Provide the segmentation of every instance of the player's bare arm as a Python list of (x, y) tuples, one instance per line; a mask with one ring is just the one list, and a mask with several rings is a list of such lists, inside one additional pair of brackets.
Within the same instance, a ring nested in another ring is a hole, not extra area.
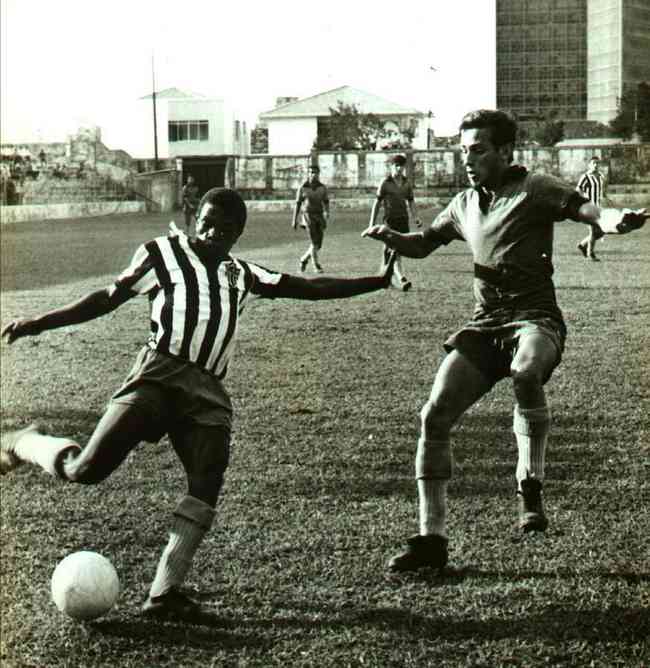
[(34, 318), (22, 318), (14, 320), (4, 327), (2, 331), (2, 338), (6, 337), (9, 344), (24, 336), (36, 336), (45, 331), (66, 326), (83, 323), (100, 317), (114, 310), (136, 294), (124, 288), (119, 289), (114, 286), (110, 286), (90, 293), (78, 301), (46, 313)]
[(427, 256), (442, 244), (438, 236), (429, 228), (421, 232), (416, 232), (405, 234), (397, 232), (386, 225), (373, 225), (366, 229), (361, 236), (381, 241), (401, 255), (413, 258), (423, 258)]
[(322, 276), (307, 278), (291, 275), (285, 275), (278, 285), (274, 293), (274, 297), (307, 300), (339, 299), (351, 297), (383, 289), (390, 287), (396, 256), (393, 252), (388, 262), (381, 273), (375, 276), (371, 276), (347, 279)]
[(300, 213), (302, 201), (301, 192), (302, 194), (302, 189), (300, 186), (297, 191), (296, 198), (294, 205), (292, 220), (292, 227), (294, 230), (297, 228), (299, 215)]
[(582, 204), (579, 208), (575, 217), (577, 221), (585, 223), (598, 228), (605, 234), (625, 234), (641, 228), (650, 217), (650, 213), (644, 208), (636, 210), (627, 209), (601, 208), (589, 202)]

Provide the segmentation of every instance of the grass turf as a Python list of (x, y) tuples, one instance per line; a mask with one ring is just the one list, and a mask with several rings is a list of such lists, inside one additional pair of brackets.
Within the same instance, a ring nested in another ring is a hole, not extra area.
[[(467, 413), (454, 433), (455, 473), (450, 486), (450, 570), (441, 577), (427, 571), (402, 577), (386, 574), (385, 562), (417, 528), (413, 457), (418, 431), (418, 414), (442, 355), (441, 341), (467, 318), (471, 309), (471, 259), (462, 243), (453, 244), (422, 261), (406, 261), (414, 289), (406, 295), (393, 290), (348, 300), (316, 303), (262, 301), (244, 315), (238, 352), (226, 380), (237, 408), (233, 456), (215, 527), (200, 549), (188, 582), (219, 617), (213, 626), (152, 623), (137, 615), (166, 538), (171, 512), (184, 491), (184, 478), (167, 441), (139, 447), (110, 479), (96, 487), (66, 486), (27, 466), (1, 479), (1, 665), (6, 666), (647, 666), (649, 621), (648, 484), (650, 232), (606, 239), (599, 264), (585, 261), (574, 248), (584, 229), (569, 223), (556, 226), (556, 284), (569, 329), (568, 350), (546, 389), (554, 416), (547, 465), (548, 532), (521, 540), (514, 530), (514, 440), (511, 432), (513, 399), (509, 380), (504, 381)], [(2, 346), (2, 423), (6, 430), (39, 417), (56, 433), (85, 440), (147, 335), (146, 300), (133, 300), (103, 319)], [(116, 216), (90, 220), (4, 226), (2, 230), (2, 323), (64, 303), (108, 282), (128, 261), (136, 245), (166, 230), (166, 216)], [(96, 622), (81, 625), (63, 617), (49, 600), (49, 580), (56, 563), (71, 551), (93, 549), (109, 556), (120, 573), (123, 590), (116, 609)], [(288, 214), (253, 215), (235, 254), (275, 269), (295, 272), (305, 233), (291, 231)], [(360, 275), (377, 270), (380, 245), (358, 238), (369, 212), (339, 214), (327, 234), (321, 262), (333, 275)]]

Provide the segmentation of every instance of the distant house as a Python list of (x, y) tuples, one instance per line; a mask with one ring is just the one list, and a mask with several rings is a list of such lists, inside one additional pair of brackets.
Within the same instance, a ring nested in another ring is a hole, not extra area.
[[(250, 137), (245, 122), (240, 120), (235, 108), (223, 99), (206, 97), (200, 94), (182, 91), (176, 88), (169, 88), (156, 93), (156, 132), (158, 157), (162, 159), (188, 156), (247, 155), (250, 151)], [(154, 136), (153, 93), (138, 99), (137, 119), (133, 119), (141, 131), (139, 145), (130, 149), (137, 158), (151, 159), (155, 154)]]
[[(359, 112), (366, 114), (371, 113), (384, 121), (384, 128), (389, 134), (384, 143), (388, 144), (403, 137), (404, 131), (411, 130), (416, 132), (411, 145), (415, 149), (426, 149), (428, 136), (428, 118), (426, 114), (416, 109), (403, 106), (359, 89), (348, 86), (344, 86), (307, 98), (291, 100), (259, 115), (259, 120), (268, 127), (268, 153), (275, 155), (297, 155), (309, 153), (315, 141), (331, 116), (330, 108), (337, 108), (339, 102), (348, 105), (355, 105)], [(383, 148), (380, 142), (378, 149)]]

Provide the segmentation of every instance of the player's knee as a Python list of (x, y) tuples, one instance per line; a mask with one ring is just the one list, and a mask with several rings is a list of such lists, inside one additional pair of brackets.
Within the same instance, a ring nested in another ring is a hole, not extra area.
[(447, 399), (443, 396), (429, 399), (424, 405), (420, 413), (423, 435), (430, 438), (434, 436), (438, 438), (449, 433), (454, 421), (455, 413), (452, 402)]
[(542, 385), (545, 372), (542, 364), (533, 359), (525, 361), (515, 361), (511, 366), (510, 371), (514, 385), (523, 389), (538, 387)]
[(453, 461), (449, 439), (439, 440), (428, 440), (424, 438), (420, 438), (418, 442), (415, 465), (415, 471), (416, 479), (450, 479), (452, 474)]

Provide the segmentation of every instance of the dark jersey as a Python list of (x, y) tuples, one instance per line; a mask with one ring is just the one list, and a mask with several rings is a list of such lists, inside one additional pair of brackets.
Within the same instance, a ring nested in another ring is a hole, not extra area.
[(309, 213), (323, 213), (325, 205), (329, 204), (328, 192), (326, 186), (318, 181), (315, 184), (310, 181), (305, 181), (302, 186), (298, 189), (296, 201), (301, 204), (306, 201), (306, 211)]
[(447, 207), (436, 217), (430, 228), (445, 245), (455, 239), (467, 241), (474, 258), (474, 292), (476, 303), (474, 319), (495, 321), (548, 316), (562, 319), (561, 313), (557, 305), (552, 277), (553, 224), (567, 218), (567, 206), (571, 198), (578, 196), (574, 188), (553, 177), (530, 174), (522, 167), (513, 167), (489, 204), (480, 203), (479, 192), (472, 188), (457, 194)]
[(414, 198), (412, 186), (406, 177), (395, 178), (388, 176), (381, 183), (377, 191), (377, 199), (383, 202), (384, 210), (384, 218), (388, 220), (393, 219), (408, 219), (408, 213), (407, 202), (412, 202)]

